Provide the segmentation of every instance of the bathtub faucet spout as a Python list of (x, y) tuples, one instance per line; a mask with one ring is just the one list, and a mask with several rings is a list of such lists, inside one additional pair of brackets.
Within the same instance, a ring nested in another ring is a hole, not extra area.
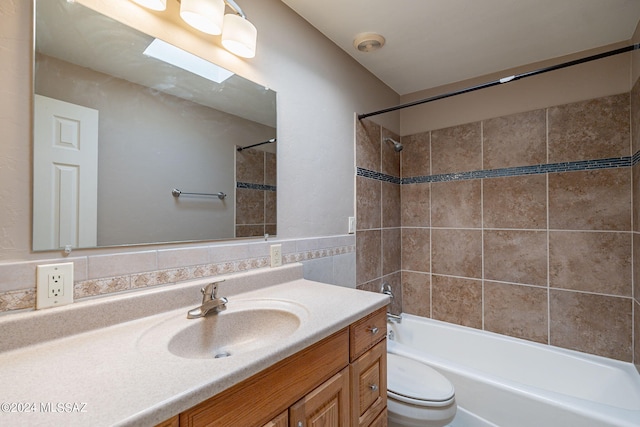
[[(402, 319), (402, 314), (392, 314), (390, 310), (391, 304), (389, 304), (387, 310), (387, 322), (393, 322), (400, 323)], [(389, 296), (393, 301), (394, 297), (393, 292), (390, 284), (386, 282), (383, 282), (381, 292), (382, 293)]]
[(397, 323), (401, 323), (402, 319), (402, 315), (396, 315), (389, 312), (387, 312), (387, 321), (390, 323), (394, 322)]

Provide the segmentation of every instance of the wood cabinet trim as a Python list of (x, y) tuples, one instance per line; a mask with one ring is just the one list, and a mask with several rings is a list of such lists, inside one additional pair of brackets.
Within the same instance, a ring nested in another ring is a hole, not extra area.
[(288, 410), (285, 410), (276, 417), (264, 425), (263, 427), (288, 427), (289, 423)]
[(155, 427), (179, 427), (179, 415), (177, 415), (161, 423), (156, 425)]

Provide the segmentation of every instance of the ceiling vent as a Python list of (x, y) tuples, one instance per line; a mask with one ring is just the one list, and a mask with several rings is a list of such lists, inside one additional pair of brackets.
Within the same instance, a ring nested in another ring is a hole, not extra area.
[(362, 52), (371, 52), (379, 49), (384, 46), (385, 42), (385, 38), (379, 34), (373, 33), (363, 33), (356, 35), (353, 44), (355, 48)]

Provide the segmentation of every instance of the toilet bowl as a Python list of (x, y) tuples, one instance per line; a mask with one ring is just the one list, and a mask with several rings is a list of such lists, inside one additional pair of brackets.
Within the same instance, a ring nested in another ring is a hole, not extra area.
[(448, 379), (429, 366), (404, 356), (387, 353), (387, 391), (388, 417), (389, 427), (443, 427), (452, 421), (456, 413), (455, 391), (453, 386)]

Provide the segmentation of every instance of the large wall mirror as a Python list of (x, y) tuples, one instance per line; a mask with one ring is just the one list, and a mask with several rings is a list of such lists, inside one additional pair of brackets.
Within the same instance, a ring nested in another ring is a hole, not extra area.
[[(76, 3), (65, 0), (35, 0), (34, 133), (33, 250), (42, 250), (227, 239), (276, 234), (276, 94), (272, 91)], [(163, 48), (178, 56), (171, 59), (161, 57)], [(193, 63), (206, 69), (195, 71)]]

